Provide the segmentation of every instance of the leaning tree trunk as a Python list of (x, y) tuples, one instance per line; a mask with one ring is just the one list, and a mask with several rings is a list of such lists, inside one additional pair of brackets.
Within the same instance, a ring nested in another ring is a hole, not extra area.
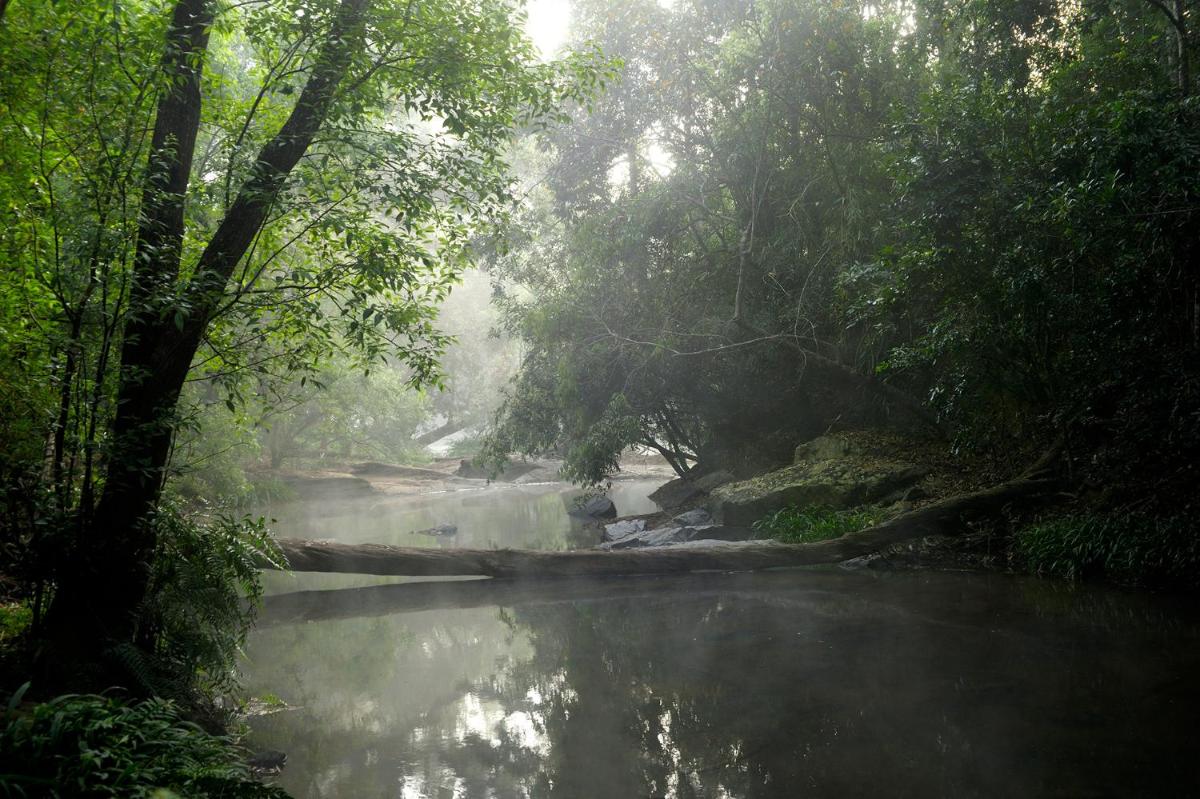
[(807, 544), (783, 544), (775, 542), (720, 542), (613, 551), (588, 550), (558, 551), (405, 548), (374, 544), (347, 544), (283, 539), (279, 542), (293, 571), (335, 572), (398, 576), (481, 576), (528, 579), (591, 576), (666, 574), (709, 570), (732, 571), (838, 563), (881, 550), (896, 543), (930, 535), (944, 535), (962, 532), (971, 521), (994, 518), (1012, 503), (1037, 501), (1053, 494), (1058, 481), (1047, 477), (1025, 476), (986, 490), (951, 497), (908, 512), (874, 527), (833, 540)]
[(362, 37), (363, 17), (370, 0), (343, 0), (299, 98), (285, 124), (260, 150), (251, 171), (202, 253), (186, 286), (178, 286), (184, 227), (184, 205), (200, 118), (200, 81), (212, 18), (211, 0), (177, 0), (163, 60), (168, 75), (178, 75), (159, 100), (146, 187), (120, 369), (118, 400), (103, 490), (96, 512), (77, 543), (76, 553), (61, 576), (46, 627), (56, 659), (73, 652), (91, 660), (107, 646), (135, 641), (137, 612), (147, 590), (156, 539), (148, 519), (160, 496), (175, 425), (175, 410), (186, 377), (207, 328), (225, 295), (226, 287), (288, 177), (327, 118), (338, 86)]

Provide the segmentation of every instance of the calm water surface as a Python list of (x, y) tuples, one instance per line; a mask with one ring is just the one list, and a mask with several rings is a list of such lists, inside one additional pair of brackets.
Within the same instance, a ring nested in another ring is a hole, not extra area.
[[(248, 643), (245, 671), (249, 691), (280, 696), (292, 709), (252, 720), (253, 743), (290, 754), (279, 782), (297, 797), (888, 797), (1178, 797), (1200, 795), (1200, 615), (1188, 601), (992, 576), (852, 573), (834, 569), (508, 585), (486, 581), (430, 582), (318, 575), (275, 576), (261, 625)], [(460, 524), (459, 546), (572, 546), (585, 538), (570, 528), (560, 486), (440, 494), (413, 504), (280, 517), (281, 534), (439, 546), (443, 543), (404, 532), (444, 522)], [(625, 484), (616, 500), (623, 514), (648, 509), (644, 496), (653, 484)]]

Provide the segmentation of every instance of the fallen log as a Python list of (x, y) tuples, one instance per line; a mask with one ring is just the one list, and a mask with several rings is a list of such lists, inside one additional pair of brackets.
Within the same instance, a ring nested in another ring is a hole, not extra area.
[(352, 545), (332, 542), (280, 539), (279, 543), (293, 571), (348, 573), (394, 576), (485, 576), (501, 578), (535, 578), (682, 573), (692, 571), (740, 571), (837, 563), (881, 550), (896, 543), (932, 535), (951, 535), (963, 531), (969, 522), (997, 516), (1006, 506), (1019, 501), (1037, 501), (1053, 494), (1058, 482), (1052, 478), (1022, 477), (985, 490), (954, 496), (907, 512), (873, 527), (832, 540), (808, 544), (785, 544), (774, 542), (698, 542), (637, 550), (606, 551), (590, 550), (561, 551), (406, 548), (377, 544)]

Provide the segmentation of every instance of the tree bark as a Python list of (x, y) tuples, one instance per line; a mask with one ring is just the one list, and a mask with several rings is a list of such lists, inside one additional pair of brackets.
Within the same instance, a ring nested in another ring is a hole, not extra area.
[(121, 373), (104, 492), (95, 517), (83, 530), (64, 564), (46, 622), (55, 656), (61, 659), (65, 650), (81, 649), (94, 658), (97, 642), (131, 640), (135, 627), (135, 612), (145, 593), (154, 541), (147, 525), (140, 523), (158, 498), (162, 469), (169, 452), (171, 429), (167, 420), (179, 391), (170, 392), (151, 357), (160, 338), (173, 283), (179, 272), (184, 230), (184, 204), (200, 121), (203, 62), (213, 18), (209, 0), (177, 0), (167, 32), (162, 68), (168, 82), (158, 100), (142, 201), (130, 295), (132, 313), (126, 322), (121, 355)]
[(137, 610), (145, 594), (156, 540), (147, 519), (159, 500), (175, 425), (174, 413), (186, 376), (205, 332), (225, 294), (230, 279), (260, 228), (284, 183), (329, 114), (338, 87), (361, 40), (363, 18), (370, 0), (343, 0), (299, 98), (284, 126), (263, 146), (250, 173), (200, 257), (188, 285), (178, 288), (184, 226), (184, 207), (201, 110), (200, 85), (212, 16), (211, 0), (177, 0), (164, 52), (164, 68), (172, 79), (158, 102), (130, 299), (122, 349), (117, 411), (114, 419), (103, 492), (94, 518), (77, 542), (76, 553), (61, 577), (46, 625), (55, 650), (74, 650), (94, 659), (98, 648), (135, 639)]
[(556, 551), (404, 548), (377, 544), (348, 544), (284, 539), (279, 541), (292, 570), (398, 576), (486, 576), (511, 579), (531, 579), (564, 577), (669, 574), (696, 571), (737, 571), (837, 563), (881, 550), (896, 543), (931, 535), (951, 535), (961, 532), (970, 521), (996, 517), (1006, 506), (1019, 501), (1033, 502), (1053, 494), (1058, 481), (1041, 477), (1022, 477), (988, 489), (948, 498), (908, 512), (874, 527), (833, 540), (808, 544), (783, 544), (775, 542), (754, 542), (691, 544), (635, 550), (604, 551), (594, 550)]
[(1188, 11), (1186, 0), (1148, 0), (1148, 2), (1164, 14), (1171, 26), (1176, 46), (1174, 69), (1177, 87), (1182, 98), (1187, 98), (1191, 92), (1190, 35), (1187, 25)]

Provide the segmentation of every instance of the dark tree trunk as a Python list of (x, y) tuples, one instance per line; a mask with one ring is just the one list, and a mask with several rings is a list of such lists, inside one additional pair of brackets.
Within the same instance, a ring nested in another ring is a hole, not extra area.
[(1187, 12), (1185, 0), (1174, 0), (1174, 25), (1176, 30), (1177, 58), (1177, 83), (1181, 94), (1184, 98), (1190, 95), (1192, 80), (1191, 75), (1189, 31), (1187, 25)]
[(82, 649), (82, 657), (95, 656), (94, 648), (104, 641), (132, 641), (136, 610), (144, 594), (154, 542), (149, 526), (141, 523), (157, 499), (171, 440), (170, 418), (188, 363), (180, 374), (152, 358), (162, 336), (172, 286), (179, 273), (184, 225), (184, 203), (200, 120), (201, 104), (200, 87), (212, 16), (209, 0), (178, 0), (168, 30), (162, 69), (169, 81), (158, 102), (143, 197), (130, 296), (131, 314), (125, 325), (118, 398), (102, 498), (92, 522), (85, 526), (60, 576), (46, 626), (59, 659), (65, 650)]
[(103, 491), (94, 518), (84, 531), (75, 555), (61, 577), (47, 625), (57, 657), (70, 649), (94, 660), (97, 648), (135, 640), (137, 610), (144, 597), (156, 542), (152, 527), (146, 523), (160, 496), (174, 431), (176, 406), (189, 368), (235, 269), (263, 224), (281, 188), (326, 118), (361, 31), (363, 14), (370, 0), (344, 0), (299, 99), (284, 125), (259, 153), (254, 166), (200, 258), (188, 284), (178, 291), (184, 223), (184, 204), (200, 117), (200, 78), (212, 18), (209, 0), (178, 0), (169, 32), (163, 67), (177, 78), (159, 101), (143, 205), (128, 319), (122, 351), (118, 403)]
[(1171, 26), (1176, 46), (1174, 56), (1175, 81), (1181, 96), (1185, 98), (1190, 95), (1192, 80), (1191, 76), (1190, 39), (1188, 24), (1189, 13), (1186, 0), (1148, 0), (1148, 2), (1164, 14)]

